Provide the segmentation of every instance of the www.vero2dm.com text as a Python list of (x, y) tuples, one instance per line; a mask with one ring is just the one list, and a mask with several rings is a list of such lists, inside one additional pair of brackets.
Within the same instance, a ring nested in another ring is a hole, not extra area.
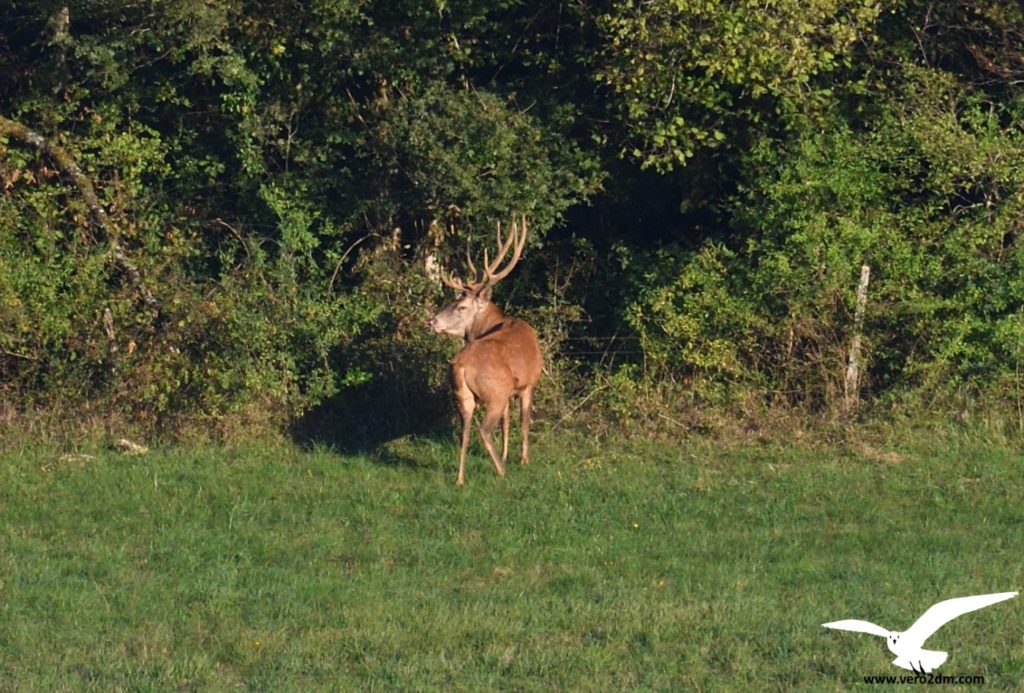
[(866, 684), (916, 684), (949, 685), (974, 685), (981, 686), (985, 684), (985, 675), (944, 675), (933, 673), (904, 674), (900, 675), (865, 675), (862, 680)]

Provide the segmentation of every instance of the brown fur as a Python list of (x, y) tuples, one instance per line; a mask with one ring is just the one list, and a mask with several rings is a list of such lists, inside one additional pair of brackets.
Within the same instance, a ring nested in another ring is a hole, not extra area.
[[(455, 302), (443, 309), (429, 323), (432, 330), (464, 337), (465, 346), (451, 361), (451, 377), (457, 405), (462, 419), (461, 448), (457, 484), (465, 484), (464, 471), (473, 414), (478, 402), (484, 405), (484, 418), (480, 425), (481, 436), (498, 474), (503, 477), (508, 454), (509, 408), (511, 397), (520, 397), (522, 440), (521, 462), (526, 465), (529, 461), (528, 436), (533, 395), (542, 371), (542, 357), (536, 334), (526, 322), (510, 317), (490, 300), (491, 292), (488, 286), (473, 285), (466, 288)], [(499, 421), (503, 423), (502, 453), (500, 459), (490, 438)]]

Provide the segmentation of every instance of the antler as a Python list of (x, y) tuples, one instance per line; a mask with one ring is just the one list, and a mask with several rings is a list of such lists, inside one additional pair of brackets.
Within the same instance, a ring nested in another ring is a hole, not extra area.
[(467, 286), (458, 279), (453, 277), (443, 270), (440, 270), (440, 278), (442, 283), (458, 292), (462, 292), (466, 290)]
[[(521, 215), (521, 230), (513, 216), (512, 229), (512, 235), (502, 240), (501, 223), (497, 223), (497, 234), (498, 252), (493, 264), (489, 259), (486, 248), (484, 252), (484, 277), (482, 282), (478, 279), (479, 275), (478, 271), (474, 264), (467, 244), (466, 260), (469, 269), (472, 273), (472, 280), (464, 282), (442, 270), (440, 274), (441, 281), (449, 287), (457, 291), (462, 292), (472, 287), (478, 288), (483, 285), (492, 285), (507, 276), (517, 264), (526, 241), (527, 227), (525, 215)], [(498, 269), (511, 248), (513, 253), (511, 258), (503, 269)]]
[[(486, 249), (484, 253), (484, 271), (486, 283), (493, 284), (506, 277), (517, 264), (526, 242), (527, 228), (525, 215), (521, 215), (522, 226), (521, 232), (513, 216), (512, 233), (503, 243), (501, 233), (501, 223), (497, 224), (497, 240), (499, 248), (497, 256), (493, 264), (488, 262)], [(498, 266), (503, 262), (504, 257), (514, 244), (513, 254), (507, 265), (502, 270), (497, 271)]]
[[(470, 269), (473, 273), (474, 279), (470, 282), (464, 282), (443, 270), (440, 271), (440, 279), (444, 284), (458, 292), (463, 292), (472, 284), (476, 283), (477, 270), (473, 264), (469, 251), (468, 240), (467, 245), (466, 258)], [(449, 227), (453, 236), (455, 232), (454, 224)]]

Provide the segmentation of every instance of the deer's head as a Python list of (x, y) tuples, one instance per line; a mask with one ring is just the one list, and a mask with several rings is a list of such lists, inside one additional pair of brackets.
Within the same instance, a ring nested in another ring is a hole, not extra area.
[[(476, 322), (496, 309), (491, 299), (493, 286), (509, 274), (518, 262), (525, 243), (527, 230), (525, 216), (521, 216), (520, 224), (513, 220), (511, 234), (506, 239), (502, 238), (501, 223), (497, 227), (497, 240), (498, 252), (493, 262), (489, 260), (488, 253), (484, 250), (483, 279), (479, 274), (468, 252), (466, 258), (473, 279), (463, 281), (442, 271), (440, 276), (443, 283), (458, 293), (457, 298), (438, 312), (428, 323), (428, 327), (437, 333), (444, 333), (467, 338)], [(513, 254), (506, 264), (505, 259), (511, 249)]]

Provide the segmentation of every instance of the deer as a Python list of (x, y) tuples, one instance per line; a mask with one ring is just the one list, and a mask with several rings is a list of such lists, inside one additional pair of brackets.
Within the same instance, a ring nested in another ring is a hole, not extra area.
[[(465, 485), (465, 467), (474, 413), (479, 401), (484, 407), (484, 415), (479, 427), (481, 437), (498, 476), (504, 477), (508, 454), (510, 401), (517, 395), (520, 401), (521, 464), (529, 464), (529, 433), (532, 401), (542, 370), (542, 354), (536, 333), (526, 322), (508, 315), (491, 300), (493, 285), (508, 276), (519, 260), (527, 237), (526, 216), (522, 215), (520, 224), (513, 218), (511, 234), (503, 239), (500, 221), (497, 226), (497, 255), (491, 262), (485, 249), (483, 256), (483, 276), (481, 279), (468, 251), (465, 257), (473, 278), (464, 282), (443, 271), (439, 273), (441, 282), (458, 293), (456, 300), (443, 308), (429, 320), (428, 327), (436, 333), (453, 335), (463, 339), (464, 346), (450, 361), (450, 377), (462, 426), (457, 485)], [(502, 452), (499, 458), (491, 438), (499, 420), (502, 424)], [(504, 262), (511, 249), (511, 258)]]

